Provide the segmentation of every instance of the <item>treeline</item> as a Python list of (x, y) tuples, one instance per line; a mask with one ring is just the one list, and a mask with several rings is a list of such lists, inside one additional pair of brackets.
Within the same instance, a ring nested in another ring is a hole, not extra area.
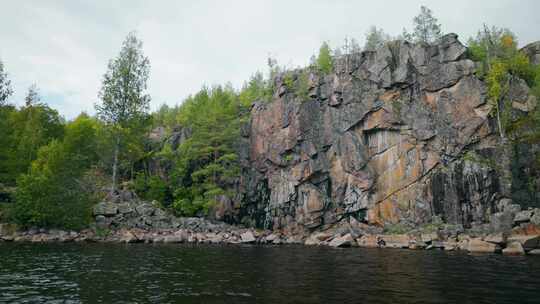
[[(251, 106), (255, 102), (266, 102), (271, 100), (275, 90), (274, 77), (283, 74), (283, 82), (304, 100), (309, 100), (307, 89), (307, 74), (293, 79), (289, 70), (270, 58), (267, 73), (256, 72), (238, 91), (229, 85), (205, 87), (175, 107), (163, 106), (156, 112), (149, 113), (150, 97), (147, 92), (147, 83), (150, 72), (150, 61), (144, 54), (142, 42), (132, 33), (127, 36), (118, 55), (110, 61), (103, 79), (95, 117), (83, 113), (71, 121), (65, 121), (56, 111), (40, 100), (39, 93), (35, 85), (29, 89), (24, 104), (18, 108), (6, 102), (13, 93), (7, 73), (0, 61), (0, 219), (15, 222), (22, 226), (57, 227), (76, 229), (84, 227), (91, 221), (91, 207), (106, 197), (113, 198), (120, 188), (129, 188), (136, 191), (141, 198), (154, 201), (182, 216), (204, 215), (217, 201), (231, 197), (240, 174), (237, 146), (242, 124), (248, 120)], [(486, 81), (494, 119), (498, 122), (500, 136), (509, 141), (536, 143), (540, 141), (540, 111), (536, 110), (512, 120), (509, 89), (512, 84), (523, 79), (540, 100), (540, 68), (529, 63), (527, 57), (518, 50), (516, 36), (507, 29), (485, 28), (469, 40), (469, 57), (478, 64), (477, 75)], [(309, 71), (324, 74), (333, 73), (334, 58), (363, 50), (375, 50), (394, 38), (373, 26), (366, 35), (366, 44), (361, 48), (354, 39), (346, 39), (344, 45), (333, 49), (324, 41), (317, 55), (312, 58)], [(421, 43), (432, 43), (443, 35), (441, 26), (428, 8), (422, 7), (419, 15), (414, 18), (412, 32), (405, 30), (397, 38), (406, 39)], [(178, 132), (180, 127), (188, 136), (178, 145), (163, 139)], [(166, 132), (159, 142), (152, 141), (148, 135), (157, 127), (162, 127)], [(166, 172), (155, 172), (155, 166), (163, 167)]]

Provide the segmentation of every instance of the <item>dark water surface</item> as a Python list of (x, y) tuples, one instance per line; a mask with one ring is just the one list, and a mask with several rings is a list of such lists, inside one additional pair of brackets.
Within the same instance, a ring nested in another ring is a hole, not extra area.
[(236, 303), (540, 303), (540, 257), (506, 257), (498, 255), (473, 256), (460, 253), (448, 253), (440, 251), (417, 251), (382, 249), (337, 249), (304, 247), (198, 246), (194, 245), (30, 244), (1, 243), (0, 248), (0, 303)]

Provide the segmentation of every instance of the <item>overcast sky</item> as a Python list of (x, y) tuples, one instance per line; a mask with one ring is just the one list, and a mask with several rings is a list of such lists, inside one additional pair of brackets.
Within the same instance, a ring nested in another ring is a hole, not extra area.
[(345, 36), (357, 38), (362, 45), (367, 29), (373, 24), (394, 35), (401, 33), (403, 27), (411, 28), (411, 20), (418, 12), (421, 4), (431, 8), (446, 32), (456, 32), (464, 42), (485, 23), (509, 28), (518, 34), (520, 45), (540, 39), (540, 1), (453, 0), (433, 1), (386, 1), (380, 0), (358, 1), (324, 1), (320, 0), (292, 1), (232, 1), (137, 1), (133, 0), (119, 1), (15, 1), (2, 0), (0, 23), (0, 56), (10, 76), (16, 93), (10, 100), (16, 104), (21, 104), (28, 87), (36, 82), (43, 100), (56, 109), (69, 120), (82, 111), (93, 113), (93, 105), (96, 101), (102, 76), (109, 60), (118, 54), (122, 41), (129, 32), (135, 30), (144, 44), (144, 51), (151, 61), (151, 75), (149, 85), (153, 110), (163, 103), (175, 105), (205, 84), (209, 85), (230, 82), (237, 88), (256, 70), (266, 71), (266, 59), (270, 53), (280, 64), (292, 67), (306, 64), (323, 41), (329, 41), (332, 46), (340, 45)]

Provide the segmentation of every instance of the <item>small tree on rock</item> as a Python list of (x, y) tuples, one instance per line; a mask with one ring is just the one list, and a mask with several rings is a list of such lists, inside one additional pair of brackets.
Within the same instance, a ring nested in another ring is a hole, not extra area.
[(438, 22), (437, 18), (434, 17), (431, 10), (425, 6), (421, 6), (421, 10), (419, 14), (413, 19), (414, 30), (412, 36), (415, 42), (432, 43), (438, 39), (442, 36), (441, 26)]

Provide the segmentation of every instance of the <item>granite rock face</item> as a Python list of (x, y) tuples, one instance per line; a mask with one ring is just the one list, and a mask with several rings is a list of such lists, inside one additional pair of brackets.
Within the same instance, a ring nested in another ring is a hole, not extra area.
[[(280, 230), (290, 233), (306, 234), (352, 219), (371, 225), (405, 224), (413, 227), (428, 223), (436, 215), (449, 224), (461, 225), (466, 228), (490, 222), (491, 214), (505, 211), (500, 201), (509, 197), (510, 186), (506, 178), (508, 161), (497, 133), (496, 124), (488, 114), (491, 110), (486, 97), (486, 85), (474, 75), (475, 64), (467, 58), (466, 47), (459, 42), (456, 34), (447, 34), (435, 45), (412, 44), (404, 41), (391, 42), (378, 49), (336, 58), (333, 73), (324, 75), (310, 69), (293, 71), (292, 76), (295, 82), (302, 81), (301, 73), (307, 73), (309, 93), (300, 95), (283, 81), (284, 76), (276, 78), (276, 92), (271, 102), (254, 104), (251, 114), (251, 121), (244, 129), (240, 154), (243, 170), (240, 183), (241, 205), (235, 216), (242, 222), (248, 221), (261, 228)], [(514, 100), (515, 108), (529, 109), (528, 87), (520, 82), (523, 98)]]

